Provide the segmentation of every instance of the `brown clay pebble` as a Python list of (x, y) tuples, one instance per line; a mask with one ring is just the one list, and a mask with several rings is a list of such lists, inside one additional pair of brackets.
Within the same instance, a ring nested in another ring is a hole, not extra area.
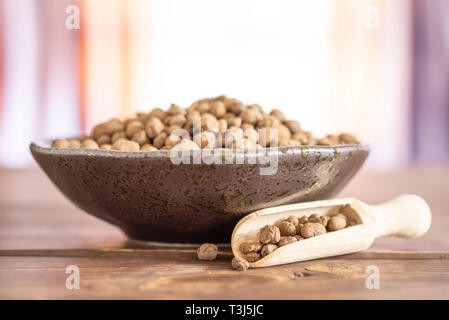
[(164, 125), (161, 121), (161, 120), (155, 117), (151, 118), (150, 117), (145, 126), (145, 129), (148, 135), (148, 137), (153, 138), (155, 137), (164, 130)]
[(165, 144), (165, 139), (166, 141), (168, 134), (166, 132), (162, 132), (156, 136), (153, 140), (153, 146), (158, 149), (162, 148)]
[(347, 133), (342, 133), (339, 135), (339, 139), (340, 143), (345, 144), (352, 144), (359, 143), (357, 139), (354, 135)]
[(280, 121), (284, 121), (286, 120), (285, 116), (281, 111), (277, 109), (273, 109), (270, 113), (270, 115), (274, 116), (280, 120)]
[(279, 119), (271, 115), (266, 115), (264, 118), (258, 121), (258, 127), (261, 128), (267, 127), (270, 128), (277, 128), (280, 124), (280, 123)]
[(283, 236), (291, 236), (296, 234), (296, 229), (295, 225), (287, 221), (283, 221), (278, 224), (278, 227), (280, 231), (280, 235)]
[(102, 144), (101, 146), (100, 144), (100, 149), (109, 150), (113, 149), (112, 148), (112, 145), (110, 144)]
[(213, 103), (210, 110), (211, 114), (212, 114), (217, 118), (221, 118), (226, 112), (226, 108), (223, 102), (222, 101), (218, 101), (214, 103)]
[(262, 257), (264, 257), (268, 255), (274, 251), (278, 248), (278, 246), (274, 244), (267, 244), (263, 246), (261, 252)]
[(112, 145), (112, 150), (127, 151), (139, 151), (140, 147), (139, 144), (133, 141), (119, 140)]
[(246, 253), (245, 257), (248, 262), (254, 262), (261, 259), (261, 254), (257, 252), (251, 252), (247, 254)]
[(81, 144), (81, 148), (94, 149), (98, 149), (99, 147), (96, 141), (92, 139), (84, 139)]
[(297, 241), (303, 240), (304, 238), (303, 237), (299, 235), (298, 235), (293, 236), (297, 239)]
[(300, 132), (301, 132), (301, 128), (300, 124), (296, 121), (292, 120), (287, 120), (289, 121), (284, 121), (284, 125), (290, 130), (292, 134), (296, 134)]
[(148, 115), (148, 119), (152, 117), (155, 117), (161, 120), (166, 116), (166, 114), (163, 110), (159, 108), (154, 108)]
[(68, 147), (71, 148), (80, 148), (81, 146), (81, 142), (79, 140), (75, 139), (71, 139), (69, 140), (68, 141)]
[(300, 228), (301, 236), (306, 239), (312, 237), (327, 233), (326, 232), (326, 230), (324, 226), (320, 223), (306, 223)]
[(168, 115), (175, 115), (179, 114), (184, 115), (186, 114), (186, 110), (180, 107), (175, 104), (171, 104), (171, 105), (167, 112)]
[(150, 144), (146, 144), (144, 145), (139, 149), (142, 151), (155, 151), (159, 150)]
[(145, 131), (144, 130), (140, 130), (136, 132), (135, 132), (133, 136), (132, 137), (132, 141), (136, 142), (140, 145), (148, 144), (149, 141)]
[[(96, 125), (92, 130), (91, 135), (76, 139), (58, 139), (53, 141), (52, 148), (96, 148), (109, 145), (118, 147), (117, 141), (122, 141), (120, 145), (130, 145), (122, 142), (131, 140), (142, 146), (149, 144), (159, 150), (169, 150), (180, 143), (178, 138), (168, 142), (168, 137), (179, 129), (186, 130), (189, 135), (187, 138), (194, 141), (202, 148), (231, 148), (241, 150), (254, 150), (277, 146), (284, 147), (297, 147), (303, 145), (334, 145), (359, 143), (356, 137), (349, 133), (329, 134), (320, 139), (315, 138), (311, 132), (302, 131), (299, 122), (292, 120), (286, 120), (285, 115), (278, 109), (273, 109), (268, 115), (259, 104), (246, 105), (234, 98), (221, 96), (213, 98), (207, 98), (196, 101), (187, 110), (173, 103), (166, 112), (158, 107), (147, 112), (139, 112), (123, 121), (117, 118)], [(226, 135), (234, 130), (239, 130), (245, 133), (238, 139), (228, 140)], [(136, 151), (134, 147), (128, 148), (120, 147), (122, 151)], [(85, 139), (90, 139), (95, 142), (82, 143)], [(196, 135), (202, 132), (209, 132), (215, 135), (206, 134)], [(182, 144), (183, 149), (188, 145)]]
[(144, 129), (144, 125), (141, 121), (137, 120), (133, 120), (129, 122), (126, 127), (126, 131), (125, 131), (128, 138), (132, 138), (136, 132), (138, 132)]
[(58, 148), (69, 148), (69, 142), (65, 139), (58, 139), (54, 140), (51, 146), (51, 147)]
[(345, 216), (341, 214), (337, 214), (337, 215), (331, 217), (328, 222), (327, 225), (327, 230), (330, 231), (335, 231), (340, 230), (346, 227), (346, 218)]
[(234, 257), (232, 260), (232, 267), (237, 270), (240, 271), (245, 271), (248, 269), (249, 265), (248, 261), (240, 257)]
[(112, 135), (111, 140), (112, 144), (113, 144), (119, 140), (119, 139), (126, 138), (126, 133), (123, 131), (118, 131), (116, 132)]
[(303, 216), (299, 218), (298, 221), (299, 224), (305, 224), (307, 222), (308, 218), (307, 216)]
[(169, 124), (171, 126), (177, 126), (181, 127), (186, 121), (186, 119), (184, 115), (182, 114), (178, 114), (176, 115), (175, 115), (170, 119)]
[(104, 134), (100, 136), (99, 136), (96, 141), (98, 145), (109, 144), (111, 141), (111, 137), (109, 135), (105, 134)]
[(250, 242), (242, 242), (240, 245), (240, 250), (245, 254), (252, 252), (258, 252), (262, 249), (262, 245), (260, 242), (256, 241), (252, 241)]
[(286, 237), (281, 237), (280, 241), (278, 243), (279, 247), (281, 247), (297, 241), (296, 237), (292, 236), (284, 236)]
[(325, 227), (326, 227), (328, 222), (329, 218), (328, 216), (321, 216), (317, 217), (309, 217), (308, 222), (315, 223), (320, 223)]
[(209, 243), (204, 243), (198, 248), (197, 253), (198, 259), (201, 260), (211, 261), (216, 259), (218, 252), (218, 248), (215, 244)]
[(260, 232), (259, 237), (259, 241), (264, 244), (272, 243), (275, 244), (280, 240), (280, 231), (278, 227), (273, 225), (267, 225), (261, 229)]

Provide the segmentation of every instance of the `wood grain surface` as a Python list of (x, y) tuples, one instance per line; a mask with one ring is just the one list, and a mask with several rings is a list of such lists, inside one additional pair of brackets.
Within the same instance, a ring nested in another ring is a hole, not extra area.
[[(220, 247), (218, 259), (210, 263), (196, 260), (196, 248), (188, 247), (151, 245), (130, 241), (116, 228), (84, 213), (66, 200), (39, 170), (10, 171), (0, 170), (0, 299), (30, 298), (35, 299), (61, 298), (66, 299), (96, 298), (179, 299), (367, 299), (449, 299), (449, 228), (448, 207), (449, 167), (443, 165), (429, 167), (413, 167), (394, 172), (376, 173), (361, 172), (338, 197), (354, 196), (370, 204), (384, 202), (402, 193), (416, 193), (428, 201), (433, 215), (432, 226), (425, 236), (415, 239), (382, 238), (377, 240), (369, 250), (344, 256), (239, 272), (232, 270), (230, 263), (232, 256), (229, 246)], [(68, 290), (65, 285), (67, 275), (65, 271), (68, 265), (77, 265), (80, 270), (80, 290)], [(367, 289), (366, 282), (373, 265), (379, 269), (380, 289)]]

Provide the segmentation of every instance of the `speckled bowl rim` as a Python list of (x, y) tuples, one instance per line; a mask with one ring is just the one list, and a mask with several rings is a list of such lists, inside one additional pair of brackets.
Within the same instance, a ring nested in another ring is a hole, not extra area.
[[(58, 155), (75, 156), (79, 155), (92, 156), (99, 156), (115, 158), (135, 158), (139, 159), (144, 158), (170, 158), (170, 154), (171, 150), (145, 151), (128, 151), (110, 150), (98, 149), (76, 148), (55, 148), (43, 146), (47, 143), (46, 143), (39, 140), (31, 142), (30, 149), (43, 154), (54, 155)], [(307, 152), (340, 151), (352, 151), (354, 150), (370, 152), (369, 144), (359, 144), (349, 144), (330, 146), (304, 145), (302, 146), (281, 147), (267, 148), (267, 155), (285, 154), (285, 150), (291, 151), (306, 150)], [(245, 158), (253, 157), (258, 155), (258, 150), (253, 150), (243, 153)], [(225, 152), (230, 151), (233, 149), (220, 149)]]

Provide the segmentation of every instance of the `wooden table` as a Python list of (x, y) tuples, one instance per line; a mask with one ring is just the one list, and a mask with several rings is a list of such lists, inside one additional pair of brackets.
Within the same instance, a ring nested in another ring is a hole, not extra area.
[[(12, 171), (0, 170), (0, 298), (25, 298), (40, 299), (57, 298), (70, 299), (89, 298), (202, 299), (376, 299), (392, 299), (449, 298), (449, 195), (449, 165), (428, 167), (415, 167), (388, 173), (375, 173), (361, 172), (350, 184), (340, 196), (354, 196), (369, 203), (378, 203), (403, 193), (415, 193), (427, 199), (433, 212), (433, 221), (429, 232), (422, 238), (408, 240), (392, 238), (380, 238), (368, 251), (332, 258), (261, 269), (238, 272), (231, 269), (230, 262), (232, 255), (229, 248), (220, 248), (219, 258), (211, 263), (196, 260), (196, 248), (149, 246), (131, 242), (116, 228), (84, 213), (68, 202), (39, 170)], [(74, 264), (80, 269), (80, 290), (70, 290), (66, 289), (66, 267)], [(379, 289), (367, 289), (366, 283), (372, 269), (379, 269)]]

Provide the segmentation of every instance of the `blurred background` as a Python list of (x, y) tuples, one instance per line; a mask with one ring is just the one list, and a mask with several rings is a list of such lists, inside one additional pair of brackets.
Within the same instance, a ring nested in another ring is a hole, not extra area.
[(212, 0), (0, 0), (0, 167), (17, 168), (35, 166), (27, 148), (31, 140), (71, 136), (90, 131), (94, 124), (116, 116), (124, 117), (156, 107), (167, 108), (172, 102), (187, 108), (194, 100), (223, 94), (240, 99), (245, 103), (258, 103), (265, 109), (280, 108), (290, 118), (298, 120), (304, 128), (318, 135), (342, 131), (352, 132), (371, 145), (372, 151), (367, 166), (370, 170), (386, 170), (417, 163), (440, 163), (449, 161), (449, 0), (322, 0), (318, 1)]

